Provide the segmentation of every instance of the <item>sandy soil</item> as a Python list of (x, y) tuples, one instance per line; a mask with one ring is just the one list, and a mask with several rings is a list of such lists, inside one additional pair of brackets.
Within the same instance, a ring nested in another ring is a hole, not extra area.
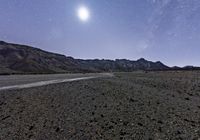
[(99, 139), (130, 140), (134, 139), (139, 140), (155, 140), (159, 139), (163, 140), (167, 139), (178, 140), (198, 140), (200, 137), (200, 72), (137, 72), (133, 73), (116, 73), (114, 77), (94, 79), (57, 84), (34, 88), (5, 91), (0, 91), (0, 139), (5, 140), (21, 140), (25, 139), (48, 140), (91, 140)]

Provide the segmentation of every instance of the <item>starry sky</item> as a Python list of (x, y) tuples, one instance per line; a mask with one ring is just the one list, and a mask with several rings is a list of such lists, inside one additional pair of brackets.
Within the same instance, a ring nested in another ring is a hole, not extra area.
[[(96, 58), (103, 59), (123, 59), (121, 58), (136, 60), (142, 57), (149, 60), (156, 61), (161, 61), (170, 66), (178, 65), (177, 66), (191, 65), (200, 66), (200, 0), (0, 0), (0, 40), (16, 43), (31, 45), (48, 51), (64, 54), (75, 58), (92, 59)], [(89, 21), (83, 22), (77, 17), (77, 10), (80, 5), (87, 7), (90, 13)]]

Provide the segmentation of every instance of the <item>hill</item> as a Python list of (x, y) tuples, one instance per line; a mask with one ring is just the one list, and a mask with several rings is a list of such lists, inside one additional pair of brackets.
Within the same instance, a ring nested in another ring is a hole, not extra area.
[(136, 61), (126, 60), (127, 59), (107, 60), (103, 59), (101, 60), (97, 59), (89, 60), (75, 59), (71, 57), (67, 57), (67, 56), (50, 52), (45, 51), (40, 49), (29, 46), (9, 43), (2, 41), (0, 41), (0, 74), (8, 73), (63, 73), (90, 72), (98, 72), (119, 71), (123, 71), (128, 72), (126, 71), (145, 70), (167, 70), (170, 68), (169, 67), (158, 61), (159, 62), (154, 62), (148, 61), (143, 58), (140, 59)]

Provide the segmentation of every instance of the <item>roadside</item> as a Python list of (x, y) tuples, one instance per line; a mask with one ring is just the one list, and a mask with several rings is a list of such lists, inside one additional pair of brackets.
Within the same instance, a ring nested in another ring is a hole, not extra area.
[(1, 90), (18, 89), (34, 87), (43, 86), (51, 84), (61, 83), (68, 82), (91, 79), (102, 77), (111, 77), (114, 75), (111, 73), (93, 73), (88, 74), (59, 74), (41, 75), (18, 75), (4, 76), (0, 76), (0, 92)]

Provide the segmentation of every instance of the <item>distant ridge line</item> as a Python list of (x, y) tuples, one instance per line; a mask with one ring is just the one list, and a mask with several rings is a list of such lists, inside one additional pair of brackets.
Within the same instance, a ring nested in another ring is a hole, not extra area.
[(152, 71), (153, 70), (195, 70), (199, 70), (199, 67), (186, 67), (182, 68), (178, 67), (169, 67), (165, 65), (160, 61), (154, 62), (146, 60), (143, 57), (135, 61), (124, 59), (109, 60), (107, 59), (89, 59), (85, 60), (81, 59), (76, 59), (70, 56), (67, 56), (60, 54), (50, 52), (37, 48), (26, 45), (15, 44), (2, 41), (0, 41), (0, 74), (28, 74), (33, 73), (31, 74), (44, 73), (42, 74), (49, 73), (78, 73), (101, 72), (130, 72), (138, 70)]

